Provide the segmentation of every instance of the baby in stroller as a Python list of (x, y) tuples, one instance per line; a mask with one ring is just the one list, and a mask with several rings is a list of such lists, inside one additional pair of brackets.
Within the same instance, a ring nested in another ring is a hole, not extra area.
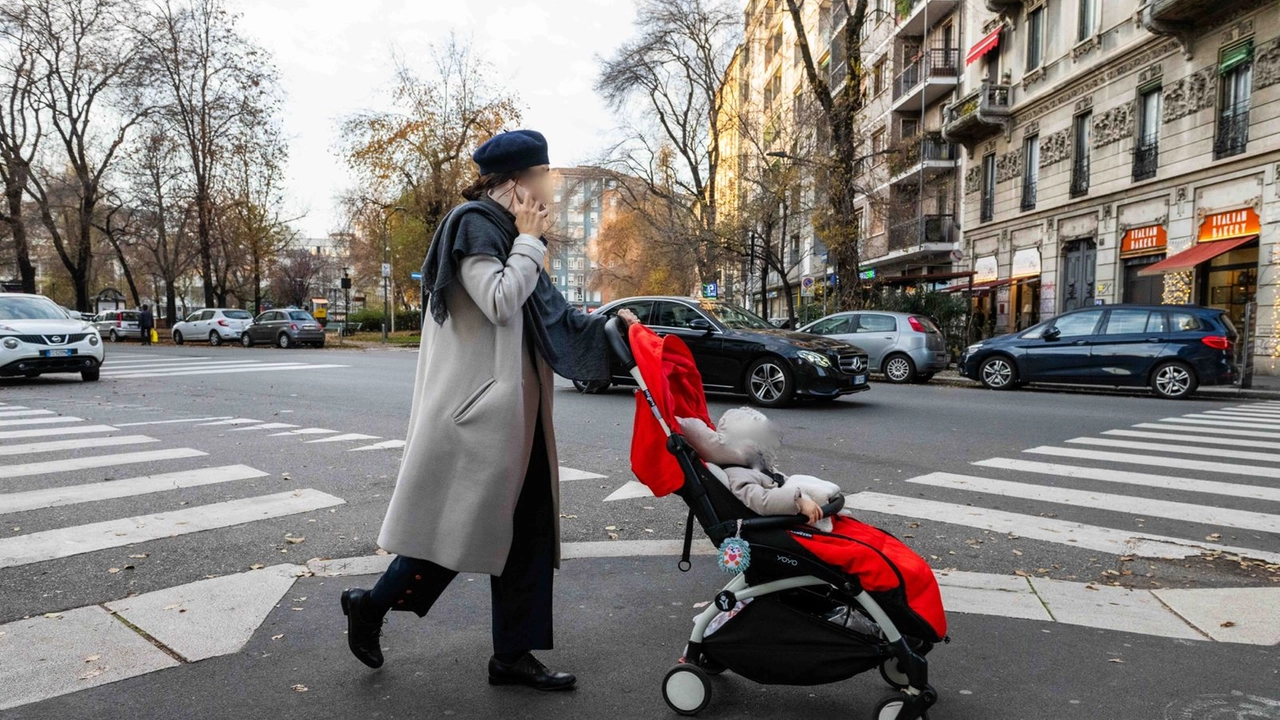
[[(713, 429), (698, 418), (677, 418), (682, 433), (701, 458), (722, 468), (726, 477), (722, 481), (743, 504), (759, 515), (805, 515), (812, 526), (824, 532), (832, 532), (833, 521), (822, 516), (822, 506), (841, 492), (839, 486), (811, 475), (797, 474), (786, 476), (776, 471), (775, 467), (781, 444), (781, 431), (762, 413), (747, 406), (726, 411)], [(841, 511), (847, 517), (853, 517), (848, 511)]]

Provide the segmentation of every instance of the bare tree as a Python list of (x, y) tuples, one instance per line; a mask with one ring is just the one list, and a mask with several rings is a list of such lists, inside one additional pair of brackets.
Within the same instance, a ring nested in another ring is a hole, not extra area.
[(216, 243), (213, 236), (215, 186), (228, 156), (228, 147), (241, 127), (260, 125), (263, 117), (274, 114), (277, 103), (277, 73), (268, 56), (236, 30), (237, 16), (228, 11), (222, 0), (189, 0), (177, 7), (169, 0), (162, 0), (143, 22), (134, 22), (139, 37), (144, 39), (157, 67), (154, 87), (165, 115), (184, 144), (191, 180), (201, 275), (206, 305), (220, 304), (219, 293), (224, 303), (229, 264), (225, 260), (215, 268)]
[(136, 38), (126, 28), (126, 20), (138, 12), (132, 0), (26, 0), (27, 17), (42, 80), (37, 93), (38, 105), (62, 149), (43, 172), (32, 173), (27, 192), (37, 203), (41, 220), (72, 280), (77, 310), (86, 311), (90, 308), (90, 283), (93, 273), (95, 221), (105, 194), (103, 182), (130, 130), (152, 111), (137, 93), (146, 72)]
[(271, 281), (271, 293), (277, 304), (289, 306), (304, 307), (316, 288), (316, 283), (326, 270), (324, 258), (305, 249), (298, 248), (288, 251), (281, 256), (275, 266)]
[(43, 80), (42, 71), (36, 51), (36, 39), (29, 16), (30, 8), (24, 4), (0, 7), (0, 131), (0, 180), (5, 200), (0, 209), (0, 222), (6, 226), (13, 246), (14, 259), (23, 292), (34, 293), (36, 289), (35, 266), (32, 262), (27, 223), (24, 209), (31, 171), (43, 133), (36, 97)]
[(717, 232), (717, 184), (722, 126), (720, 87), (741, 34), (741, 13), (728, 0), (641, 0), (637, 6), (636, 36), (602, 62), (596, 88), (620, 117), (635, 118), (624, 126), (625, 137), (611, 152), (610, 165), (625, 174), (640, 178), (646, 186), (644, 194), (631, 196), (630, 203), (637, 212), (649, 214), (648, 223), (659, 226), (676, 219), (661, 237), (692, 254), (700, 273), (717, 260), (722, 239)]

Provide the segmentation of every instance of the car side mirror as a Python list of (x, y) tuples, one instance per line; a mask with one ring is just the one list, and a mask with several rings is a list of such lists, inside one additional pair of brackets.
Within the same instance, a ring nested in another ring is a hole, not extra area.
[(706, 318), (695, 318), (688, 323), (688, 327), (691, 329), (708, 333), (712, 332), (713, 326)]
[(1061, 336), (1061, 331), (1055, 327), (1051, 327), (1045, 331), (1042, 337), (1046, 341), (1050, 341), (1050, 342), (1058, 340)]

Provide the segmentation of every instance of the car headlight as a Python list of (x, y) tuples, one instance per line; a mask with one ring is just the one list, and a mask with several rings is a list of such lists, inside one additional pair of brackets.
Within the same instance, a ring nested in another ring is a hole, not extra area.
[(100, 341), (99, 334), (93, 333), (88, 336), (87, 340), (90, 346), (96, 346)]
[(965, 351), (966, 354), (972, 353), (983, 347), (984, 343), (977, 343), (967, 347)]
[(799, 358), (817, 366), (825, 368), (831, 367), (831, 361), (825, 356), (818, 353), (806, 350), (799, 350), (797, 354)]
[(19, 342), (16, 338), (12, 337), (6, 337), (3, 341), (3, 346), (7, 349), (15, 349), (19, 346)]

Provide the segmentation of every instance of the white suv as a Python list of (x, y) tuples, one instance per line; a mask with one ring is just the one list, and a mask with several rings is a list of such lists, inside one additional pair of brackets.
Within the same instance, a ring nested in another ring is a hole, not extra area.
[(239, 341), (245, 328), (253, 322), (253, 317), (249, 312), (238, 309), (224, 309), (212, 308), (193, 312), (184, 320), (175, 324), (171, 331), (173, 342), (179, 345), (186, 341), (206, 341), (215, 346), (221, 345), (224, 340)]
[(104, 349), (99, 333), (93, 325), (82, 320), (72, 319), (56, 304), (44, 296), (18, 293), (0, 293), (0, 376), (15, 376), (36, 377), (44, 373), (64, 373), (79, 372), (85, 381), (97, 381), (104, 356)]

